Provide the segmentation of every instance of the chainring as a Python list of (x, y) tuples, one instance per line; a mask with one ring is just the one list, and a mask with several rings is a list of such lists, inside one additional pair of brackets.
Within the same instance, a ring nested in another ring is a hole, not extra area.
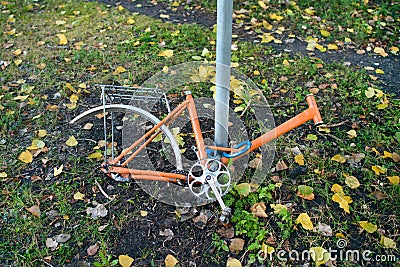
[(188, 178), (188, 182), (189, 188), (193, 194), (197, 197), (207, 200), (216, 200), (216, 197), (210, 186), (207, 181), (207, 179), (213, 179), (220, 196), (222, 196), (229, 192), (231, 185), (231, 177), (230, 173), (228, 169), (223, 163), (218, 160), (214, 159), (204, 159), (196, 162), (191, 168), (189, 172)]

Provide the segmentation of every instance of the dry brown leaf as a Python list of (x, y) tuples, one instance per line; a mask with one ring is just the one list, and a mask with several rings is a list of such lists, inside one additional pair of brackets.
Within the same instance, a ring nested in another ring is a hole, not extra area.
[(108, 214), (108, 210), (106, 209), (104, 204), (97, 204), (97, 206), (93, 208), (89, 207), (88, 206), (87, 211), (86, 209), (87, 214), (91, 216), (91, 218), (96, 219), (99, 217), (104, 217)]
[(93, 245), (88, 247), (87, 249), (87, 253), (89, 256), (93, 256), (94, 255), (98, 252), (99, 246), (99, 244), (97, 243)]
[(255, 203), (250, 209), (250, 211), (255, 215), (253, 216), (264, 218), (268, 217), (265, 211), (266, 210), (266, 206), (264, 202), (258, 202), (260, 203)]
[(242, 251), (244, 246), (245, 240), (240, 238), (235, 238), (230, 240), (232, 241), (231, 242), (229, 246), (229, 250), (233, 253), (238, 253), (236, 252)]
[(371, 194), (375, 199), (379, 201), (383, 199), (387, 199), (389, 197), (381, 191), (377, 190), (375, 192), (374, 190)]
[(280, 161), (276, 164), (275, 169), (276, 171), (280, 171), (288, 169), (288, 168), (286, 164), (282, 159), (281, 161)]
[(249, 162), (248, 166), (251, 168), (259, 169), (262, 168), (262, 162), (261, 158), (255, 157), (257, 158), (255, 158)]
[(221, 227), (221, 228), (217, 230), (217, 233), (222, 236), (228, 238), (233, 238), (234, 236), (234, 230), (233, 226), (229, 226), (231, 227)]
[(52, 238), (54, 239), (59, 243), (64, 243), (68, 241), (71, 237), (71, 235), (69, 234), (60, 234)]
[(397, 163), (400, 162), (400, 154), (399, 154), (395, 152), (394, 153), (393, 151), (392, 156), (393, 161)]
[(57, 248), (58, 244), (58, 242), (57, 241), (52, 239), (53, 238), (47, 238), (45, 243), (47, 248), (49, 248), (53, 251)]
[(314, 226), (314, 231), (315, 231), (325, 236), (332, 236), (332, 229), (329, 225), (322, 223), (318, 223), (318, 224), (315, 228)]
[(41, 214), (40, 207), (37, 205), (33, 205), (32, 207), (28, 208), (26, 208), (31, 214), (38, 218), (39, 218)]

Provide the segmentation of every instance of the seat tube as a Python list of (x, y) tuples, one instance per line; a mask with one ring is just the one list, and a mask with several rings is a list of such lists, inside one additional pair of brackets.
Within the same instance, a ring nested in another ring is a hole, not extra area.
[(187, 98), (185, 99), (189, 101), (187, 107), (189, 114), (190, 119), (194, 134), (197, 148), (198, 150), (200, 160), (201, 159), (206, 159), (207, 157), (206, 149), (205, 148), (203, 136), (201, 130), (197, 112), (193, 98), (190, 91), (186, 91), (185, 93)]

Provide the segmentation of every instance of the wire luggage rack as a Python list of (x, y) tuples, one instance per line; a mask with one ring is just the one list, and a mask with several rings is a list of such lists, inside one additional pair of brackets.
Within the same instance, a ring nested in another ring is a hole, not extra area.
[(154, 105), (158, 101), (163, 100), (168, 108), (168, 112), (170, 112), (169, 103), (165, 93), (159, 88), (135, 87), (127, 86), (105, 85), (94, 85), (101, 88), (101, 100), (103, 105), (110, 104), (118, 104), (131, 105), (139, 107), (147, 106), (148, 107)]
[[(136, 87), (128, 86), (122, 86), (98, 84), (94, 86), (101, 89), (101, 100), (103, 108), (103, 117), (104, 141), (105, 145), (104, 152), (104, 159), (106, 162), (109, 155), (113, 160), (116, 154), (114, 145), (116, 130), (122, 131), (122, 125), (116, 125), (116, 123), (120, 123), (116, 119), (114, 112), (107, 112), (106, 107), (109, 105), (123, 105), (134, 106), (149, 111), (157, 102), (162, 101), (163, 104), (170, 113), (170, 107), (168, 99), (165, 93), (159, 88)], [(110, 149), (107, 149), (107, 144), (111, 144)], [(108, 150), (110, 150), (108, 154)]]

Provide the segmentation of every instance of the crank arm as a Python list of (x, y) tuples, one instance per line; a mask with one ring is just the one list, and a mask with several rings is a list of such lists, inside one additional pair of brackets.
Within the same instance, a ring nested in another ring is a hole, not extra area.
[(225, 224), (229, 223), (229, 218), (231, 214), (231, 209), (225, 205), (219, 192), (215, 184), (215, 178), (210, 175), (206, 177), (206, 178), (207, 183), (209, 184), (217, 200), (221, 207), (222, 211), (222, 213), (219, 219), (220, 219), (221, 222)]

